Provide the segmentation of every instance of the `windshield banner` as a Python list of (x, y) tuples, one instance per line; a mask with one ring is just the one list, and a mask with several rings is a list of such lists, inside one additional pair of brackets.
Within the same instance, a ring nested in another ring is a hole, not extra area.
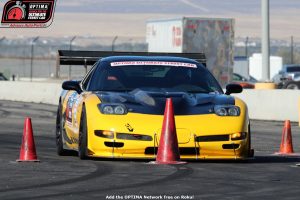
[(144, 65), (167, 66), (180, 67), (197, 68), (197, 65), (192, 63), (175, 62), (157, 61), (125, 61), (121, 62), (112, 62), (111, 65), (112, 67), (121, 66), (138, 65)]

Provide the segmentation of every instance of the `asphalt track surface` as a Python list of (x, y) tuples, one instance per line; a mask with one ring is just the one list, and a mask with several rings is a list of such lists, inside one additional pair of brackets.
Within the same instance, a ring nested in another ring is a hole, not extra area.
[[(255, 149), (255, 158), (246, 162), (204, 161), (190, 162), (184, 165), (158, 165), (148, 164), (148, 161), (125, 160), (103, 160), (99, 159), (81, 160), (75, 155), (62, 157), (56, 155), (55, 142), (54, 138), (56, 106), (5, 101), (0, 101), (0, 200), (6, 200), (20, 199), (24, 200), (45, 199), (175, 199), (300, 199), (300, 168), (295, 164), (300, 163), (300, 156), (286, 157), (272, 155), (278, 150), (281, 138), (283, 122), (272, 122), (252, 121), (253, 145)], [(17, 163), (22, 136), (24, 119), (27, 115), (32, 118), (36, 147), (40, 163)], [(294, 151), (300, 153), (300, 128), (296, 124), (292, 124)]]

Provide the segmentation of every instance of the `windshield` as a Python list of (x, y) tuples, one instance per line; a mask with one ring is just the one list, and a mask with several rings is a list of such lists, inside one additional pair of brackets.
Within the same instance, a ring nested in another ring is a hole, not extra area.
[(292, 67), (287, 67), (287, 72), (300, 72), (300, 66), (294, 66)]
[[(195, 64), (190, 63), (170, 62), (165, 62), (169, 65), (157, 65), (164, 62), (156, 62), (154, 60), (153, 65), (144, 64), (140, 65), (136, 64), (132, 65), (128, 62), (117, 62), (122, 64), (106, 63), (102, 62), (97, 68), (94, 73), (87, 89), (90, 91), (131, 91), (137, 88), (147, 90), (163, 89), (169, 91), (175, 91), (195, 93), (223, 93), (221, 88), (215, 79), (204, 67), (200, 66), (200, 67)], [(153, 61), (149, 61), (150, 64)]]

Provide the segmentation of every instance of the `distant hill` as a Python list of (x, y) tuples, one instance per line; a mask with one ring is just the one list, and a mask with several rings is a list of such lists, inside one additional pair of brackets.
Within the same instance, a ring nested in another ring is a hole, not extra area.
[[(57, 1), (57, 12), (65, 12), (104, 13), (149, 13), (172, 14), (189, 14), (193, 15), (206, 14), (223, 14), (235, 12), (236, 13), (251, 14), (260, 12), (261, 4), (260, 6), (261, 0), (95, 0), (74, 0), (70, 1), (64, 0), (66, 1)], [(270, 0), (270, 6), (272, 10), (277, 11), (291, 9), (300, 8), (300, 0)]]
[[(261, 0), (57, 0), (56, 8), (52, 25), (48, 28), (44, 29), (8, 29), (1, 29), (0, 33), (0, 37), (21, 37), (19, 36), (31, 37), (37, 35), (41, 36), (70, 37), (75, 35), (80, 36), (115, 37), (126, 37), (130, 39), (145, 38), (146, 28), (146, 21), (150, 19), (161, 19), (188, 16), (193, 16), (215, 18), (235, 18), (235, 37), (260, 37), (261, 33)], [(300, 0), (270, 0), (270, 19), (271, 37), (276, 38), (287, 39), (292, 35), (299, 38), (294, 40), (300, 41), (300, 4)], [(7, 1), (2, 0), (0, 3), (0, 13), (2, 13), (3, 4)]]

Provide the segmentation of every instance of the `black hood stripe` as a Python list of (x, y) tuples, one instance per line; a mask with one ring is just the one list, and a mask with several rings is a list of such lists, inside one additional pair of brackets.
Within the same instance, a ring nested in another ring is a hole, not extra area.
[(174, 115), (189, 115), (206, 114), (210, 114), (214, 112), (214, 105), (234, 105), (235, 101), (234, 97), (222, 94), (190, 94), (182, 92), (169, 92), (165, 93), (159, 92), (146, 92), (141, 90), (137, 90), (129, 93), (111, 92), (94, 92), (98, 97), (102, 103), (120, 103), (126, 106), (129, 112), (134, 113), (160, 115), (164, 115), (165, 103), (167, 98), (172, 98), (174, 110)]

